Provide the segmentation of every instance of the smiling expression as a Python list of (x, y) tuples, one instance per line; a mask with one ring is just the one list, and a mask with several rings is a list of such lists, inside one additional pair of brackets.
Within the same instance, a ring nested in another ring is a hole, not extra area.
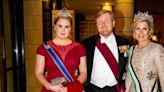
[(144, 42), (149, 40), (149, 34), (151, 30), (150, 29), (146, 21), (142, 21), (137, 23), (135, 28), (134, 29), (134, 38), (139, 42)]

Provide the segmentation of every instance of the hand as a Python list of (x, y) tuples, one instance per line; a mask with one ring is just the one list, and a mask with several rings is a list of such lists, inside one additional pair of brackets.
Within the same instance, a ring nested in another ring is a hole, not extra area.
[(67, 92), (67, 87), (65, 87), (63, 86), (60, 90), (59, 92)]
[(67, 92), (67, 88), (65, 87), (61, 84), (57, 85), (53, 85), (49, 86), (49, 90), (53, 91), (54, 92)]

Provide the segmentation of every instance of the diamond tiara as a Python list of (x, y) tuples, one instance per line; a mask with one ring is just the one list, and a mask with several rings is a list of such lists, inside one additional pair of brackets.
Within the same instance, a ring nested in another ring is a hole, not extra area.
[(134, 20), (132, 21), (136, 22), (134, 21), (142, 20), (146, 20), (150, 22), (151, 23), (153, 23), (153, 17), (152, 16), (147, 13), (149, 12), (143, 12), (143, 13), (139, 11), (136, 15), (135, 13)]
[(68, 17), (72, 18), (72, 16), (66, 8), (65, 7), (63, 8), (57, 13), (56, 17)]

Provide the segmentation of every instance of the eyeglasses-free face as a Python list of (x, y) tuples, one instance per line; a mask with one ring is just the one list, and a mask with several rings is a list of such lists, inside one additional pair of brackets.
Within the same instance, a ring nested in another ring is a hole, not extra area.
[(143, 21), (142, 22), (138, 22), (138, 24), (136, 24), (136, 26), (134, 30), (134, 36), (137, 41), (142, 42), (149, 40), (149, 34), (150, 30), (148, 25), (147, 22)]
[(113, 31), (113, 27), (115, 26), (115, 21), (113, 19), (112, 15), (108, 13), (106, 13), (100, 16), (96, 19), (96, 24), (99, 34), (105, 37), (105, 38), (109, 36)]
[(63, 38), (68, 38), (70, 34), (71, 30), (71, 23), (68, 19), (64, 18), (60, 18), (56, 23), (54, 26), (55, 34), (56, 32), (56, 37)]

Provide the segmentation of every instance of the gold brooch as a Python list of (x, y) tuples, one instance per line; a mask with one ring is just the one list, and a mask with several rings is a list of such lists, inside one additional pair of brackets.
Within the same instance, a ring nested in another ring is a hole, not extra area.
[(119, 49), (120, 53), (124, 53), (124, 57), (127, 57), (129, 53), (128, 51), (130, 48), (130, 46), (128, 45), (121, 45), (123, 46), (119, 46)]
[(128, 52), (126, 51), (129, 49), (129, 45), (121, 45), (123, 46), (119, 46), (119, 49), (120, 53)]

